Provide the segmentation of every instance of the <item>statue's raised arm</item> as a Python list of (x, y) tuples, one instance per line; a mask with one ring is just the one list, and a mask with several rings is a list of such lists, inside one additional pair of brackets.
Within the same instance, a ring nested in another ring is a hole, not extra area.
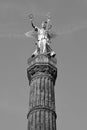
[(30, 31), (25, 33), (25, 36), (32, 38), (32, 37), (36, 39), (37, 41), (38, 37), (38, 33), (37, 35), (39, 28), (35, 25), (34, 24), (34, 18), (33, 14), (29, 14), (28, 16), (31, 23), (31, 25), (33, 28), (34, 29)]
[(34, 22), (34, 18), (32, 13), (31, 15), (30, 13), (29, 18), (31, 22), (31, 24), (35, 31), (38, 31), (39, 28), (36, 26), (35, 27), (33, 20)]

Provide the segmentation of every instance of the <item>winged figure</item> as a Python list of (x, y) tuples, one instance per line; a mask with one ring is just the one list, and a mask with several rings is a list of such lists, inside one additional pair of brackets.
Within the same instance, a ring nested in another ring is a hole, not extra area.
[(54, 57), (56, 54), (55, 53), (50, 46), (51, 40), (51, 39), (56, 37), (57, 35), (53, 33), (52, 34), (51, 27), (52, 29), (52, 24), (50, 24), (50, 19), (48, 16), (47, 20), (42, 22), (41, 27), (42, 28), (40, 28), (35, 25), (34, 24), (33, 20), (33, 16), (31, 13), (29, 16), (31, 23), (31, 24), (33, 28), (33, 30), (26, 33), (24, 34), (28, 37), (33, 37), (37, 40), (36, 41), (35, 43), (37, 47), (35, 51), (32, 55), (33, 56), (35, 56), (39, 54), (49, 53), (51, 57), (52, 55)]

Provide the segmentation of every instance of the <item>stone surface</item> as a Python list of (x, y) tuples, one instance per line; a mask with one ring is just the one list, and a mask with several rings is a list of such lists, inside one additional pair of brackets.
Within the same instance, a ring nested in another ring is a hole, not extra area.
[(56, 119), (55, 104), (55, 87), (54, 87), (57, 76), (57, 72), (56, 63), (57, 63), (56, 58), (50, 58), (49, 56), (45, 55), (38, 55), (37, 57), (31, 58), (28, 59), (28, 65), (27, 74), (29, 81), (30, 88), (29, 101), (29, 111), (27, 116), (28, 120), (28, 130), (56, 130)]

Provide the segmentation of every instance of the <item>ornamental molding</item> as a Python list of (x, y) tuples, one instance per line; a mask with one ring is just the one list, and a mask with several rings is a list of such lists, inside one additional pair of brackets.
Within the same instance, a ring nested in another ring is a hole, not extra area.
[(48, 107), (44, 107), (38, 106), (39, 107), (35, 107), (30, 110), (27, 115), (27, 120), (29, 116), (29, 115), (35, 112), (36, 111), (42, 111), (40, 110), (48, 111), (52, 111), (50, 112), (54, 113), (56, 119), (57, 117), (55, 110), (52, 109)]
[(54, 79), (54, 83), (57, 77), (57, 68), (48, 63), (49, 64), (45, 63), (43, 64), (39, 63), (37, 64), (35, 64), (31, 66), (27, 69), (27, 75), (30, 82), (33, 78), (34, 77), (36, 77), (42, 74), (50, 76)]

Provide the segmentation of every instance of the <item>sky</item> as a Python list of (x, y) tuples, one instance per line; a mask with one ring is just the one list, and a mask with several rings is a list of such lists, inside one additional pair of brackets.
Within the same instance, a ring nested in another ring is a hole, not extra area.
[(56, 53), (57, 60), (58, 74), (55, 87), (56, 102), (57, 124), (57, 130), (87, 130), (87, 0), (0, 0), (0, 130), (27, 130), (27, 118), (29, 98), (29, 88), (27, 76), (27, 60), (31, 55), (35, 49), (34, 41), (30, 38), (28, 38), (24, 35), (27, 31), (32, 30), (28, 17), (28, 14), (33, 13), (35, 22), (36, 25), (40, 26), (41, 22), (45, 17), (48, 12), (51, 12), (51, 21), (53, 25), (53, 31), (57, 33), (58, 37), (52, 41), (52, 45), (51, 46)]

